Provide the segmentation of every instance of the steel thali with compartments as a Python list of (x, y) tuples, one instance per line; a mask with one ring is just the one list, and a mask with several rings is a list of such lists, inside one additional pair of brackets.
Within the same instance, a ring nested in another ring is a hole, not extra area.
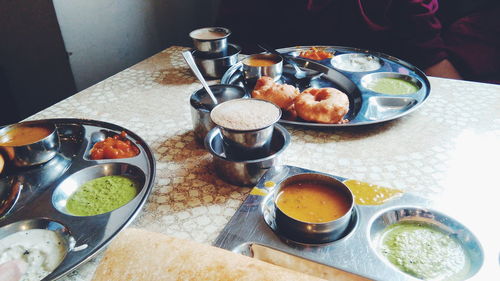
[[(60, 138), (60, 149), (56, 156), (46, 164), (20, 169), (14, 169), (0, 176), (0, 191), (7, 192), (10, 188), (14, 194), (9, 197), (11, 201), (4, 211), (0, 220), (0, 239), (17, 232), (33, 229), (45, 229), (55, 231), (63, 242), (66, 253), (64, 258), (57, 268), (42, 280), (58, 279), (94, 256), (134, 219), (144, 204), (153, 187), (155, 174), (155, 161), (154, 156), (147, 144), (136, 134), (120, 126), (99, 121), (76, 119), (48, 119), (35, 121), (55, 124)], [(92, 179), (110, 175), (121, 175), (133, 179), (137, 184), (137, 196), (121, 207), (109, 212), (92, 216), (74, 216), (66, 208), (67, 199), (84, 183)], [(89, 156), (91, 149), (95, 143), (123, 131), (127, 132), (127, 138), (139, 148), (139, 154), (133, 157), (118, 159), (91, 160)]]
[[(316, 88), (331, 87), (339, 89), (349, 96), (349, 110), (345, 117), (350, 122), (339, 124), (325, 124), (310, 122), (299, 119), (291, 119), (281, 118), (280, 123), (312, 127), (346, 127), (373, 124), (392, 120), (404, 116), (421, 106), (430, 95), (430, 84), (425, 74), (413, 65), (394, 57), (381, 53), (349, 47), (321, 46), (316, 46), (334, 54), (333, 58), (317, 61), (299, 57), (300, 52), (311, 48), (310, 46), (282, 48), (277, 50), (285, 56), (295, 61), (301, 69), (309, 73), (308, 78), (299, 80), (294, 77), (294, 69), (289, 65), (284, 65), (282, 78), (277, 83), (285, 83), (298, 87), (300, 91), (311, 87)], [(368, 89), (367, 85), (378, 78), (398, 78), (412, 83), (419, 89), (415, 92), (408, 94), (384, 94)], [(230, 68), (221, 79), (221, 84), (234, 84), (244, 87), (250, 94), (254, 87), (256, 81), (244, 81), (241, 61)], [(365, 71), (348, 71), (339, 67), (339, 63), (356, 56), (370, 57), (378, 62), (379, 67)]]
[[(214, 242), (214, 245), (232, 251), (331, 280), (418, 280), (395, 266), (382, 255), (378, 247), (385, 232), (392, 224), (407, 221), (429, 224), (457, 240), (468, 258), (468, 262), (455, 280), (465, 280), (471, 278), (486, 280), (499, 271), (498, 253), (492, 242), (487, 233), (474, 233), (454, 218), (440, 211), (438, 205), (431, 201), (413, 194), (399, 191), (398, 195), (380, 204), (356, 204), (353, 210), (350, 223), (343, 236), (333, 242), (325, 243), (304, 243), (290, 239), (289, 233), (283, 233), (276, 224), (276, 214), (274, 200), (277, 187), (287, 178), (300, 174), (318, 174), (331, 176), (344, 183), (349, 179), (292, 166), (277, 166), (268, 170), (259, 181)], [(269, 257), (274, 255), (274, 260)]]

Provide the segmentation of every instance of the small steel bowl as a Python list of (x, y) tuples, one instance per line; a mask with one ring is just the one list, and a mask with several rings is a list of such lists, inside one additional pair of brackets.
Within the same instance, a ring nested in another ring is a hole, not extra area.
[(44, 127), (51, 131), (49, 135), (42, 139), (33, 143), (19, 146), (0, 145), (0, 150), (4, 151), (5, 161), (16, 167), (26, 167), (41, 164), (47, 162), (56, 156), (60, 147), (60, 142), (56, 126), (50, 123), (39, 121), (29, 121), (10, 125), (0, 129), (0, 138), (11, 130), (20, 127)]
[[(288, 238), (294, 241), (311, 244), (319, 244), (332, 242), (344, 236), (350, 222), (354, 206), (354, 196), (347, 186), (333, 177), (321, 174), (311, 173), (299, 174), (290, 177), (281, 182), (276, 188), (274, 195), (275, 219), (276, 225), (279, 233)], [(276, 201), (280, 191), (288, 185), (299, 182), (316, 182), (325, 184), (336, 190), (341, 192), (345, 197), (349, 206), (348, 211), (340, 218), (324, 223), (313, 223), (301, 221), (293, 218), (284, 213), (277, 205)]]
[[(251, 55), (242, 60), (243, 70), (243, 76), (245, 80), (250, 81), (256, 80), (262, 76), (266, 76), (271, 77), (275, 81), (279, 80), (283, 72), (283, 57), (273, 54), (254, 54), (256, 55)], [(266, 60), (274, 62), (274, 64), (269, 66), (257, 65), (251, 65), (251, 61), (257, 59), (262, 60)]]
[(213, 55), (223, 55), (227, 51), (228, 47), (227, 39), (231, 33), (229, 29), (221, 27), (207, 27), (203, 28), (197, 29), (189, 33), (189, 35), (193, 41), (194, 48), (200, 52)]
[(281, 155), (290, 144), (290, 135), (284, 127), (276, 123), (271, 144), (271, 153), (265, 157), (259, 159), (247, 160), (235, 160), (227, 156), (224, 149), (223, 141), (220, 129), (216, 127), (209, 132), (205, 139), (205, 146), (209, 152), (213, 155), (213, 161), (216, 173), (224, 180), (232, 184), (240, 186), (250, 186), (255, 185), (266, 171), (270, 168), (279, 164), (281, 160)]
[[(269, 101), (252, 99), (255, 101), (270, 104), (277, 110), (278, 114), (276, 119), (271, 123), (267, 124), (263, 127), (250, 130), (239, 130), (225, 127), (221, 124), (214, 122), (220, 129), (223, 138), (225, 151), (227, 155), (233, 159), (249, 160), (262, 158), (269, 154), (271, 147), (271, 143), (273, 136), (274, 124), (280, 120), (282, 113), (281, 109), (277, 106)], [(218, 107), (227, 106), (240, 101), (238, 100), (232, 100), (221, 104), (220, 104), (211, 111), (211, 118), (213, 122), (212, 113), (216, 111)]]
[(227, 50), (227, 54), (223, 56), (219, 57), (208, 56), (205, 54), (195, 50), (192, 53), (196, 64), (204, 77), (213, 78), (217, 79), (221, 78), (228, 69), (232, 66), (238, 62), (238, 56), (242, 49), (238, 46), (233, 44), (229, 44)]
[[(212, 103), (212, 101), (205, 89), (201, 88), (192, 94), (190, 99), (192, 123), (196, 140), (203, 143), (205, 137), (210, 130), (216, 126), (212, 121), (210, 117), (210, 112), (216, 105)], [(245, 89), (239, 86), (233, 85), (219, 84), (210, 86), (211, 91), (213, 92), (219, 103), (234, 99), (244, 98), (248, 98), (249, 96)]]

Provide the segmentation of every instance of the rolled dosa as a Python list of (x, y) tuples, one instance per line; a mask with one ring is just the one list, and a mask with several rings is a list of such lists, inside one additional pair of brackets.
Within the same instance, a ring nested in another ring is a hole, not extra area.
[(241, 255), (222, 249), (185, 240), (174, 238), (158, 233), (129, 228), (125, 230), (114, 240), (106, 251), (103, 259), (97, 269), (92, 281), (127, 280), (141, 281), (194, 280), (265, 280), (282, 281), (296, 280), (315, 281), (324, 280), (277, 266)]

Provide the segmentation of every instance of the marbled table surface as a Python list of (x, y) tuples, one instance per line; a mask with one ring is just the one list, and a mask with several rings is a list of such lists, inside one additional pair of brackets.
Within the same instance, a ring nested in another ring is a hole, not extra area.
[[(316, 130), (286, 126), (292, 136), (291, 144), (283, 158), (283, 163), (365, 181), (383, 186), (399, 188), (442, 203), (443, 209), (473, 230), (483, 231), (477, 220), (491, 220), (491, 237), (500, 237), (499, 203), (500, 187), (498, 176), (500, 169), (500, 86), (494, 85), (429, 77), (432, 92), (425, 104), (417, 110), (399, 119), (378, 125), (350, 128)], [(62, 118), (86, 118), (114, 123), (134, 131), (146, 141), (154, 152), (157, 163), (157, 173), (155, 187), (144, 208), (131, 226), (211, 244), (247, 195), (251, 189), (233, 186), (219, 179), (212, 168), (210, 154), (195, 142), (191, 124), (189, 96), (202, 86), (191, 73), (181, 55), (182, 47), (171, 47), (34, 115), (29, 119)], [(68, 275), (63, 280), (90, 280), (102, 254)], [(500, 239), (492, 239), (495, 257), (488, 257), (486, 263), (498, 263)]]

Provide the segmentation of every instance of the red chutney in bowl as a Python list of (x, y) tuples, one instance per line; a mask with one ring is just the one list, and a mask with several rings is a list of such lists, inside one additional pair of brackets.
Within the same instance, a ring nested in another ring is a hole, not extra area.
[(92, 148), (90, 152), (90, 159), (94, 160), (109, 159), (113, 159), (126, 158), (133, 157), (139, 154), (139, 149), (126, 138), (126, 132), (122, 131), (119, 135), (116, 135), (112, 137), (109, 137), (102, 141), (96, 143)]

